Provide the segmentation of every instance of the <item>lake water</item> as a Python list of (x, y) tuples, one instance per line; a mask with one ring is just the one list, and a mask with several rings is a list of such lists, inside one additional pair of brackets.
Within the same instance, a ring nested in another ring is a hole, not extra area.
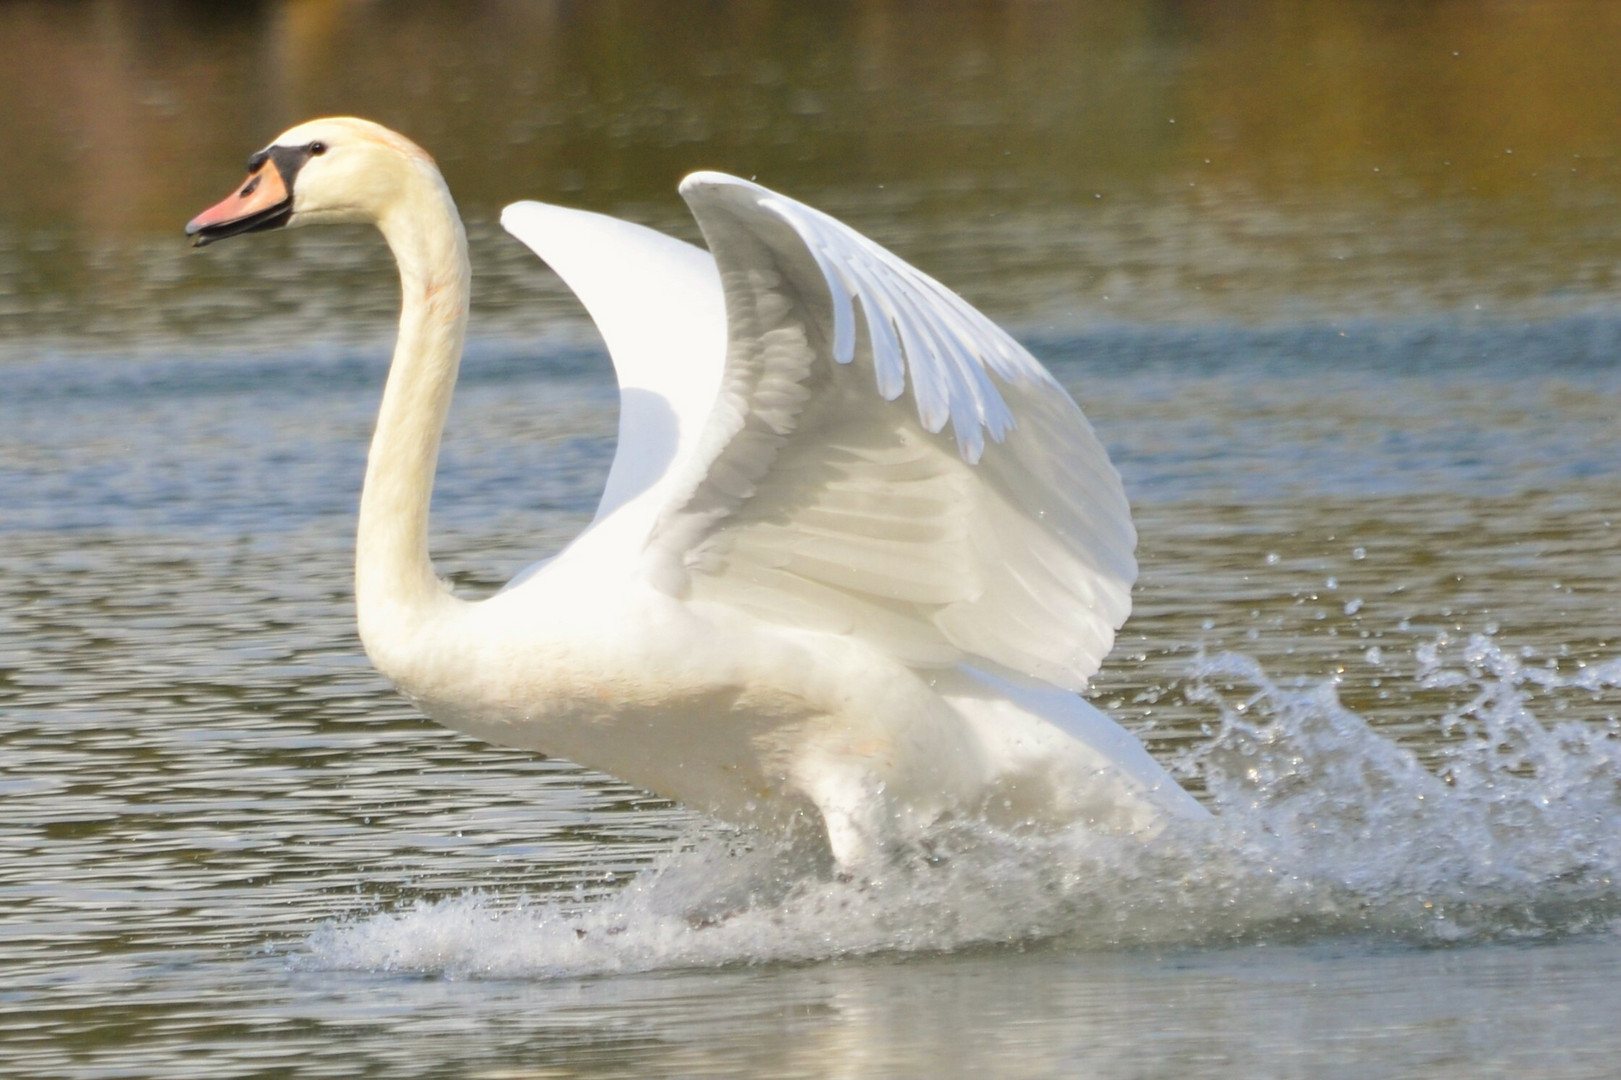
[[(1115, 1078), (1611, 1077), (1621, 1042), (1621, 315), (1609, 285), (1620, 252), (1613, 75), (1573, 93), (1592, 41), (1617, 28), (1607, 4), (1376, 6), (1356, 17), (1291, 4), (952, 6), (948, 17), (878, 3), (812, 16), (788, 6), (719, 5), (689, 23), (634, 5), (413, 6), (390, 18), (368, 4), (272, 3), (243, 16), (118, 3), (0, 7), (3, 72), (0, 193), (0, 1073), (59, 1077), (1076, 1076)], [(605, 354), (556, 280), (488, 223), (503, 200), (535, 196), (611, 210), (687, 234), (673, 179), (700, 164), (740, 170), (847, 217), (1004, 319), (1080, 400), (1122, 470), (1142, 537), (1134, 615), (1091, 693), (1219, 814), (1214, 829), (1168, 833), (1143, 848), (1074, 833), (1035, 839), (966, 826), (937, 837), (937, 859), (857, 883), (793, 877), (770, 848), (574, 764), (484, 745), (424, 722), (368, 668), (354, 635), (350, 577), (354, 510), (396, 302), (382, 245), (359, 230), (255, 237), (187, 253), (177, 226), (228, 187), (244, 155), (305, 112), (362, 111), (413, 131), (439, 153), (471, 219), (479, 300), (435, 498), (435, 559), (467, 595), (485, 594), (586, 523), (612, 456), (617, 404)]]

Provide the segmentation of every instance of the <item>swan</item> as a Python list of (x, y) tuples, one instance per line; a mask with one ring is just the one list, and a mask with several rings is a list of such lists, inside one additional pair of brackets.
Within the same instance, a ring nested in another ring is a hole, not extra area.
[(751, 182), (715, 172), (692, 173), (680, 185), (709, 251), (607, 216), (528, 201), (506, 207), (501, 224), (553, 268), (581, 299), (608, 345), (622, 397), (617, 449), (594, 520), (568, 546), (481, 602), (458, 598), (434, 572), (428, 549), (429, 508), (440, 440), (465, 338), (471, 277), (463, 223), (433, 158), (406, 137), (367, 120), (329, 117), (295, 126), (249, 159), (247, 181), (185, 226), (196, 246), (244, 233), (325, 223), (375, 224), (397, 260), (403, 299), (397, 340), (368, 456), (358, 518), (355, 585), (359, 638), (376, 669), (436, 722), (487, 741), (565, 757), (744, 827), (804, 837), (841, 873), (856, 873), (915, 846), (942, 819), (976, 817), (1027, 829), (1074, 825), (1146, 840), (1174, 820), (1208, 816), (1133, 737), (1080, 696), (1129, 612), (1136, 537), (1119, 477), (1079, 408), (1038, 360), (956, 294), (834, 218)]

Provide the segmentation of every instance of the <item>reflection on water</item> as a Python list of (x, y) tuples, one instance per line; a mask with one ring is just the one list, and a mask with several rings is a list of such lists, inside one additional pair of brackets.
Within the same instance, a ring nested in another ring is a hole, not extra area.
[[(1613, 1072), (1621, 858), (1621, 520), (1621, 327), (1612, 300), (1621, 91), (1600, 47), (1620, 29), (1614, 4), (1089, 3), (904, 5), (273, 2), (230, 6), (106, 1), (0, 6), (0, 654), (0, 1072), (60, 1076), (598, 1076), (1597, 1077)], [(730, 168), (828, 206), (1010, 320), (1084, 404), (1123, 472), (1142, 536), (1135, 612), (1093, 693), (1221, 814), (1215, 832), (1167, 836), (1150, 850), (959, 829), (936, 837), (939, 862), (866, 883), (784, 879), (772, 853), (606, 777), (441, 731), (394, 697), (359, 654), (350, 589), (354, 508), (398, 294), (380, 241), (361, 231), (314, 231), (187, 253), (177, 226), (233, 182), (245, 153), (295, 119), (355, 111), (407, 129), (436, 151), (472, 223), (478, 306), (435, 499), (435, 556), (461, 590), (484, 594), (587, 522), (611, 456), (617, 405), (605, 358), (573, 299), (490, 221), (504, 201), (533, 196), (615, 211), (692, 236), (673, 185), (690, 167)]]

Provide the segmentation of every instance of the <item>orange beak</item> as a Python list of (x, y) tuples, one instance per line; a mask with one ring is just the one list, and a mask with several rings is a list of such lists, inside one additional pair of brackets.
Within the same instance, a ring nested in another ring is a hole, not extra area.
[(192, 219), (185, 227), (186, 235), (193, 238), (194, 246), (204, 246), (215, 241), (243, 233), (272, 228), (285, 224), (292, 211), (291, 195), (278, 162), (268, 155), (259, 158), (242, 187)]

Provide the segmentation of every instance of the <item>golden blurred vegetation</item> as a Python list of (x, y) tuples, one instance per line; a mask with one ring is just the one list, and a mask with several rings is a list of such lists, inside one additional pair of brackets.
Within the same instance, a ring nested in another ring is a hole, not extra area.
[(938, 192), (997, 189), (1042, 202), (1190, 179), (1289, 196), (1294, 189), (1400, 199), (1466, 194), (1493, 199), (1612, 189), (1621, 127), (1621, 5), (1605, 2), (1369, 2), (1322, 4), (1283, 0), (936, 3), (739, 0), (735, 2), (396, 2), (13, 2), (0, 4), (0, 205), (11, 224), (118, 232), (167, 230), (235, 179), (236, 164), (281, 129), (311, 115), (353, 112), (401, 128), (435, 151), (465, 203), (487, 209), (526, 194), (611, 204), (666, 196), (682, 172), (705, 166), (769, 175), (780, 186), (814, 189), (899, 180)]
[(1112, 199), (1117, 217), (1095, 219), (1121, 260), (1147, 245), (1162, 259), (1192, 229), (1206, 265), (1227, 249), (1258, 252), (1236, 271), (1261, 267), (1283, 234), (1327, 260), (1349, 243), (1364, 257), (1439, 261), (1450, 248), (1486, 276), (1521, 257), (1553, 267), (1547, 289), (1607, 290), (1613, 263), (1621, 141), (1621, 3), (1487, 0), (1011, 0), (971, 2), (739, 0), (368, 2), (364, 0), (9, 0), (0, 10), (0, 245), (14, 249), (0, 294), (84, 290), (92, 269), (39, 251), (175, 236), (181, 223), (236, 182), (245, 156), (291, 124), (316, 114), (364, 114), (407, 132), (436, 154), (469, 218), (488, 221), (503, 203), (529, 196), (674, 222), (677, 179), (696, 167), (736, 171), (874, 226), (891, 217), (941, 250), (967, 245), (1015, 267), (1022, 238), (996, 232), (996, 215), (1050, 216), (1054, 228), (1090, 228), (1082, 214)]

